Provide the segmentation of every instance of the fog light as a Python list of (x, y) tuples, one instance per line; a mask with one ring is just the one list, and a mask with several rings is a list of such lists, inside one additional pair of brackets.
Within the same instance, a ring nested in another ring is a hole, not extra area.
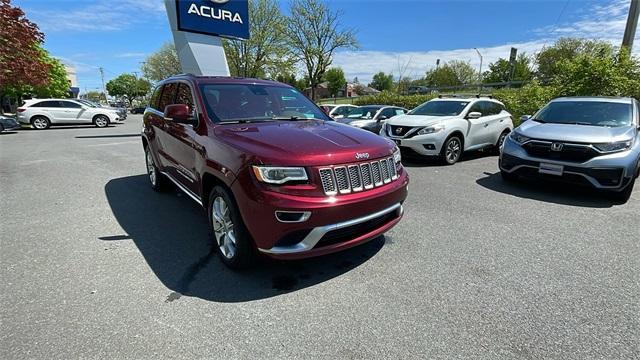
[(423, 147), (427, 150), (435, 150), (435, 145), (433, 144), (424, 144)]
[(286, 223), (297, 223), (304, 222), (308, 220), (312, 212), (306, 211), (276, 211), (275, 214), (276, 218), (279, 222)]

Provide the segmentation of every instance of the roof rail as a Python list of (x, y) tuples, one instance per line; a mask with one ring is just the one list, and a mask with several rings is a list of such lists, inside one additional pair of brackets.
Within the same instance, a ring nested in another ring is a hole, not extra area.
[(438, 98), (442, 99), (443, 98), (470, 98), (474, 97), (479, 99), (480, 98), (486, 98), (493, 99), (493, 95), (483, 95), (475, 94), (477, 95), (467, 94), (440, 94), (439, 93)]

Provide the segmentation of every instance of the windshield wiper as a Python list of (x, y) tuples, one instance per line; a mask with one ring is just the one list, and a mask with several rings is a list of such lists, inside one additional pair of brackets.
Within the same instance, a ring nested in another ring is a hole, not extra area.
[(274, 117), (270, 118), (271, 120), (286, 121), (290, 121), (307, 120), (311, 120), (326, 121), (326, 120), (315, 118), (311, 118), (295, 116), (282, 116), (280, 117)]
[(270, 118), (259, 118), (257, 119), (232, 119), (220, 121), (220, 124), (235, 124), (263, 122), (268, 122), (273, 120)]

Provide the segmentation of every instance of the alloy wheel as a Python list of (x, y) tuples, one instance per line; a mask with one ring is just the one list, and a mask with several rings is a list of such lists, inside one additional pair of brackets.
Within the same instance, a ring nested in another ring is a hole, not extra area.
[(461, 153), (461, 145), (460, 141), (456, 138), (451, 138), (447, 144), (447, 146), (445, 156), (446, 156), (446, 160), (451, 164), (455, 163), (458, 159)]
[(103, 116), (98, 116), (95, 121), (95, 125), (98, 127), (106, 127), (108, 124), (108, 120)]
[(157, 180), (157, 175), (156, 170), (151, 153), (148, 149), (146, 152), (146, 159), (148, 175), (151, 183), (154, 186), (156, 186)]
[(48, 124), (46, 119), (41, 117), (38, 117), (34, 119), (32, 124), (35, 128), (40, 130), (45, 129), (46, 129)]
[(228, 259), (232, 259), (236, 253), (236, 238), (235, 227), (232, 219), (231, 218), (230, 210), (226, 202), (223, 197), (219, 196), (215, 198), (211, 207), (211, 216), (215, 238), (222, 255)]

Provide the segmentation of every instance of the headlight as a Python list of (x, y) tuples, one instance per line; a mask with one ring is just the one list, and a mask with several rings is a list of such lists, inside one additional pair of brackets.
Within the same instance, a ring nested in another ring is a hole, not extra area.
[(255, 175), (259, 181), (272, 184), (283, 184), (290, 181), (307, 181), (308, 179), (305, 169), (302, 167), (284, 167), (262, 166), (252, 166)]
[(512, 132), (511, 132), (510, 136), (512, 140), (519, 144), (522, 144), (530, 140), (531, 139), (527, 137), (522, 135), (515, 131), (514, 131)]
[(623, 151), (628, 149), (632, 146), (633, 142), (633, 140), (628, 140), (624, 141), (608, 143), (594, 144), (593, 145), (594, 147), (600, 151), (605, 153)]
[(394, 163), (397, 165), (401, 163), (401, 153), (400, 149), (396, 147), (396, 148), (393, 153), (393, 155)]
[(436, 133), (443, 130), (444, 129), (444, 125), (438, 124), (439, 125), (435, 125), (428, 127), (426, 127), (418, 131), (418, 135), (424, 135), (429, 134)]

